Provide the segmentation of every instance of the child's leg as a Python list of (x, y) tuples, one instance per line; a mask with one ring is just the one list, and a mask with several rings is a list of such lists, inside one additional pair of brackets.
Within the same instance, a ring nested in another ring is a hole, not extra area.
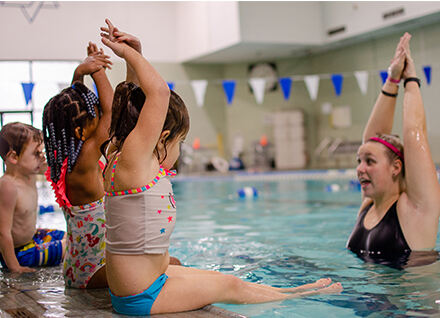
[[(329, 278), (322, 278), (313, 283), (301, 285), (301, 286), (290, 288), (278, 288), (262, 284), (252, 283), (248, 283), (254, 285), (259, 288), (266, 288), (275, 291), (283, 293), (291, 293), (303, 291), (313, 289), (322, 288), (327, 286), (333, 281)], [(193, 268), (181, 266), (175, 266), (169, 265), (166, 272), (167, 276), (174, 275), (191, 275), (198, 274), (196, 275), (205, 274), (214, 274), (223, 275), (222, 273), (215, 271), (208, 270), (204, 270)]]
[(173, 265), (170, 264), (167, 269), (166, 272), (167, 276), (173, 275), (171, 276), (186, 275), (201, 275), (214, 274), (223, 275), (223, 274), (217, 271), (208, 270), (204, 270), (190, 267)]
[(286, 299), (319, 294), (322, 293), (336, 293), (342, 291), (342, 286), (338, 283), (319, 290), (292, 294), (285, 294), (257, 284), (245, 282), (235, 276), (220, 274), (198, 274), (194, 273), (174, 276), (169, 272), (170, 275), (154, 303), (151, 310), (151, 314), (177, 312), (192, 310), (204, 307), (209, 304), (221, 302), (226, 303), (246, 304), (278, 301)]

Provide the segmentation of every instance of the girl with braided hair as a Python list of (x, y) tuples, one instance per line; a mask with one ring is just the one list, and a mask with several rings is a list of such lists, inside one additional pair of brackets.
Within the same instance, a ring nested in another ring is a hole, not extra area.
[[(110, 68), (111, 63), (108, 56), (94, 44), (90, 42), (87, 49), (88, 56), (75, 70), (71, 86), (63, 90), (45, 105), (43, 116), (43, 134), (49, 168), (46, 173), (46, 177), (53, 187), (57, 201), (64, 213), (67, 224), (67, 251), (64, 261), (63, 272), (66, 285), (70, 287), (81, 288), (97, 288), (107, 286), (105, 267), (105, 219), (103, 203), (104, 190), (102, 180), (102, 171), (99, 160), (101, 156), (99, 149), (100, 145), (108, 138), (108, 131), (111, 119), (111, 107), (113, 91), (105, 72), (106, 68)], [(99, 99), (83, 83), (84, 75), (91, 75), (96, 85), (99, 95)]]
[(145, 58), (123, 40), (124, 34), (114, 33), (114, 26), (106, 19), (108, 28), (102, 28), (102, 42), (127, 62), (136, 74), (139, 84), (123, 82), (117, 86), (114, 97), (109, 141), (102, 147), (109, 162), (105, 170), (104, 185), (106, 191), (105, 204), (107, 227), (106, 250), (106, 267), (112, 305), (116, 312), (127, 315), (142, 315), (189, 311), (217, 302), (234, 303), (260, 303), (317, 294), (339, 293), (342, 289), (340, 283), (329, 285), (332, 279), (321, 279), (316, 282), (294, 288), (281, 289), (243, 281), (232, 275), (181, 266), (169, 265), (169, 249), (170, 237), (176, 223), (176, 209), (170, 177), (176, 173), (169, 171), (179, 157), (179, 146), (189, 131), (189, 116), (185, 104), (175, 92), (169, 90), (167, 83)]

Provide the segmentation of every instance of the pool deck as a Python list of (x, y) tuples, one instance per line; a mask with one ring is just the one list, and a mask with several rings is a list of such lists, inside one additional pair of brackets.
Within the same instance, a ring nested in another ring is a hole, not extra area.
[[(27, 273), (20, 275), (16, 275), (5, 272), (0, 272), (0, 317), (24, 318), (47, 317), (92, 317), (96, 318), (105, 317), (129, 317), (124, 315), (120, 315), (114, 312), (112, 308), (109, 294), (107, 289), (82, 290), (77, 289), (65, 288), (63, 279), (61, 266), (53, 268), (41, 268), (35, 273)], [(149, 317), (176, 318), (203, 318), (220, 317), (241, 318), (246, 317), (236, 313), (228, 311), (212, 305), (209, 305), (199, 310), (172, 314), (153, 315)]]

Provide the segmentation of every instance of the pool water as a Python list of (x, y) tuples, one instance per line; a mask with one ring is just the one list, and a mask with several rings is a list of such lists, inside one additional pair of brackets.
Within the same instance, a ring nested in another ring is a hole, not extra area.
[[(280, 287), (292, 287), (313, 282), (322, 277), (329, 277), (342, 283), (344, 290), (340, 295), (316, 296), (271, 303), (247, 305), (215, 304), (219, 307), (251, 317), (426, 317), (440, 317), (440, 288), (440, 261), (429, 265), (398, 270), (382, 265), (365, 263), (345, 248), (346, 241), (355, 223), (357, 211), (360, 203), (360, 192), (346, 180), (339, 179), (327, 180), (236, 181), (232, 178), (177, 179), (173, 183), (178, 212), (176, 228), (171, 238), (170, 255), (177, 257), (187, 266), (218, 271), (235, 275), (245, 280)], [(66, 228), (60, 212), (40, 215), (39, 224), (53, 224), (58, 228)], [(236, 191), (248, 186), (257, 188), (259, 196), (255, 199), (240, 199)], [(440, 250), (440, 238), (435, 249)]]
[[(178, 210), (178, 219), (171, 243), (170, 254), (177, 257), (185, 264), (199, 268), (215, 270), (235, 275), (245, 280), (280, 287), (290, 287), (312, 282), (322, 277), (329, 277), (342, 283), (344, 290), (340, 295), (316, 296), (273, 303), (246, 305), (232, 305), (216, 304), (222, 308), (252, 317), (362, 317), (366, 316), (389, 317), (440, 316), (440, 304), (436, 304), (436, 300), (440, 300), (440, 263), (398, 270), (383, 265), (364, 263), (344, 247), (354, 225), (361, 198), (360, 192), (346, 180), (293, 180), (237, 182), (232, 179), (220, 180), (201, 180), (174, 182), (174, 189)], [(240, 199), (236, 191), (246, 186), (255, 187), (259, 194), (257, 199)], [(440, 238), (435, 249), (440, 250)]]

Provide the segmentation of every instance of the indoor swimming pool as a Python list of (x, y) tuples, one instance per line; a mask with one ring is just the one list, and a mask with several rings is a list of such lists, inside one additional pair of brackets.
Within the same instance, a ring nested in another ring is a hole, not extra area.
[[(250, 305), (217, 305), (223, 308), (251, 317), (360, 317), (368, 316), (387, 317), (440, 316), (440, 304), (436, 304), (436, 300), (440, 300), (440, 265), (438, 261), (430, 265), (398, 270), (382, 265), (364, 263), (344, 247), (355, 223), (361, 196), (356, 186), (348, 180), (315, 179), (314, 180), (236, 181), (231, 179), (219, 180), (199, 180), (175, 182), (174, 187), (178, 209), (178, 219), (170, 253), (178, 257), (187, 265), (234, 274), (245, 280), (281, 287), (289, 287), (312, 282), (322, 277), (329, 277), (342, 283), (344, 290), (342, 294), (310, 297), (274, 303)], [(256, 199), (238, 199), (237, 190), (247, 186), (255, 187), (259, 193)], [(436, 249), (440, 250), (440, 242), (438, 238)]]
[[(170, 255), (177, 257), (187, 266), (218, 271), (235, 275), (245, 280), (280, 287), (292, 287), (311, 282), (323, 277), (329, 277), (342, 283), (344, 290), (340, 295), (316, 296), (273, 303), (246, 305), (215, 304), (219, 307), (249, 317), (412, 317), (416, 316), (435, 317), (440, 316), (440, 305), (435, 302), (440, 299), (440, 267), (438, 261), (428, 265), (399, 270), (382, 265), (365, 263), (345, 248), (346, 241), (354, 225), (360, 200), (360, 193), (355, 185), (347, 178), (318, 178), (294, 178), (260, 181), (254, 178), (221, 177), (177, 178), (173, 181), (178, 213), (176, 227), (171, 239)], [(73, 314), (80, 298), (95, 292), (71, 291), (58, 287), (63, 278), (56, 275), (59, 271), (51, 269), (46, 275), (44, 270), (38, 270), (38, 282), (27, 281), (33, 276), (27, 275), (18, 279), (22, 287), (39, 285), (39, 292), (50, 305), (52, 316)], [(42, 214), (39, 219), (40, 225), (51, 225), (63, 228), (64, 220), (59, 212)], [(246, 199), (239, 198), (237, 191), (245, 187), (255, 187), (259, 197)], [(108, 312), (110, 304), (107, 295), (97, 293), (92, 299)], [(7, 276), (7, 281), (12, 283), (14, 278)], [(440, 250), (439, 238), (435, 249)]]

